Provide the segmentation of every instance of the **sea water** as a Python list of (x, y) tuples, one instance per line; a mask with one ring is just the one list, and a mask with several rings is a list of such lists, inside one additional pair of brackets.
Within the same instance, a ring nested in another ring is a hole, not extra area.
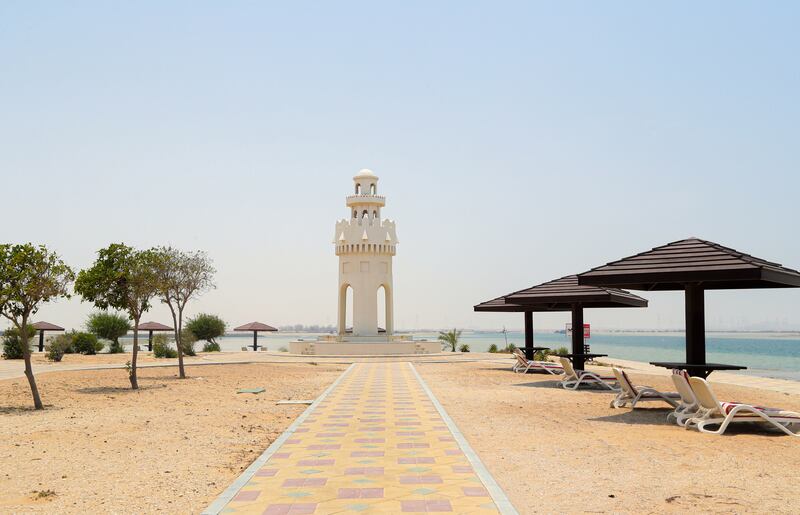
[[(796, 337), (763, 335), (753, 336), (742, 333), (735, 335), (716, 336), (712, 333), (706, 336), (707, 362), (739, 365), (749, 367), (739, 373), (800, 381), (800, 338)], [(609, 357), (643, 362), (660, 361), (685, 362), (685, 338), (683, 334), (595, 333), (586, 341), (593, 353), (607, 354)], [(486, 351), (492, 343), (504, 348), (506, 340), (518, 346), (524, 346), (524, 335), (519, 332), (498, 333), (476, 332), (468, 333), (464, 332), (460, 341), (469, 345), (471, 351)], [(571, 350), (571, 338), (562, 333), (545, 333), (535, 332), (533, 345), (553, 348), (566, 347)], [(426, 334), (430, 339), (436, 335)]]
[[(746, 366), (747, 370), (738, 373), (800, 381), (800, 337), (763, 335), (753, 336), (744, 334), (717, 336), (712, 333), (706, 336), (707, 361), (712, 362)], [(587, 341), (591, 348), (591, 352), (606, 354), (610, 357), (644, 362), (659, 361), (685, 361), (685, 337), (680, 334), (638, 333), (593, 333)], [(524, 346), (524, 335), (520, 332), (465, 332), (461, 335), (460, 344), (467, 344), (472, 352), (486, 352), (493, 343), (499, 348), (506, 346), (506, 341), (519, 347)], [(316, 334), (278, 332), (274, 333), (260, 333), (257, 343), (271, 351), (287, 350), (289, 342), (297, 339), (316, 340)], [(546, 332), (536, 332), (534, 338), (536, 346), (549, 347), (555, 349), (561, 347), (571, 348), (571, 339), (562, 333)], [(230, 335), (217, 339), (223, 351), (240, 351), (242, 347), (252, 348), (252, 334)], [(414, 339), (437, 340), (438, 333), (413, 332)], [(146, 332), (141, 339), (146, 349), (147, 337)], [(195, 345), (197, 350), (202, 350), (202, 341)]]

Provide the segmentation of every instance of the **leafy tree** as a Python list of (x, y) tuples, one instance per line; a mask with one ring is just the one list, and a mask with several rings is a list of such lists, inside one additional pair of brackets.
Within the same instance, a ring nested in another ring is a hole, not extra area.
[[(70, 297), (67, 287), (74, 279), (74, 273), (60, 258), (57, 254), (49, 250), (44, 246), (36, 246), (28, 244), (0, 244), (0, 315), (10, 320), (19, 332), (21, 341), (28, 342), (33, 335), (30, 331), (29, 324), (30, 317), (38, 311), (42, 304), (60, 297)], [(35, 408), (43, 409), (31, 364), (31, 353), (28, 345), (22, 345), (23, 357), (25, 364), (25, 374), (30, 386)]]
[(70, 333), (72, 340), (71, 347), (75, 353), (87, 355), (94, 355), (101, 351), (104, 346), (104, 344), (98, 340), (97, 336), (91, 333), (74, 331)]
[(158, 290), (162, 302), (168, 305), (173, 319), (173, 325), (178, 355), (179, 373), (180, 378), (186, 378), (183, 359), (184, 347), (182, 338), (183, 330), (183, 314), (188, 301), (215, 287), (213, 278), (216, 271), (207, 255), (203, 251), (184, 252), (171, 247), (160, 247), (152, 250), (155, 256)]
[(498, 348), (496, 344), (491, 344), (488, 350), (489, 353), (496, 353), (498, 352)]
[(445, 332), (439, 332), (438, 338), (441, 342), (445, 350), (449, 348), (451, 352), (455, 352), (461, 335), (462, 331), (454, 328), (453, 330)]
[(126, 312), (133, 322), (133, 346), (131, 362), (128, 372), (132, 389), (138, 389), (137, 371), (138, 345), (138, 326), (142, 316), (151, 306), (151, 301), (157, 292), (156, 257), (152, 251), (140, 251), (119, 242), (98, 251), (98, 256), (92, 267), (81, 271), (78, 275), (75, 286), (75, 291), (82, 296), (84, 301), (92, 302), (97, 308), (105, 310), (111, 308)]
[(459, 346), (459, 352), (466, 353), (466, 352), (470, 352), (470, 348), (468, 344), (463, 344)]
[[(23, 344), (19, 336), (19, 330), (15, 327), (11, 327), (3, 332), (3, 352), (2, 357), (5, 359), (23, 359)], [(26, 333), (32, 336), (35, 334), (35, 330), (30, 324)], [(29, 337), (27, 344), (28, 348), (30, 349), (31, 338)]]
[(97, 312), (90, 315), (87, 321), (86, 326), (87, 330), (98, 337), (112, 342), (109, 348), (109, 353), (119, 353), (124, 352), (124, 347), (119, 343), (119, 338), (127, 334), (131, 327), (128, 317), (117, 313), (101, 312)]
[(224, 335), (226, 330), (226, 324), (219, 316), (202, 313), (188, 320), (186, 325), (186, 329), (195, 336), (196, 340), (204, 340), (206, 343), (203, 348), (203, 352), (216, 351), (221, 349), (215, 339)]

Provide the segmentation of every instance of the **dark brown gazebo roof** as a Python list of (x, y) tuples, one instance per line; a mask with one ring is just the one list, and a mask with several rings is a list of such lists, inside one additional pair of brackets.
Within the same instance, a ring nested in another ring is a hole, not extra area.
[(170, 331), (174, 330), (174, 328), (152, 321), (148, 321), (150, 322), (140, 323), (137, 328), (138, 330), (149, 331)]
[[(620, 289), (604, 287), (579, 285), (577, 275), (570, 275), (502, 296), (474, 306), (474, 311), (495, 312), (523, 312), (525, 316), (526, 359), (533, 359), (533, 312), (543, 312), (568, 311), (572, 313), (572, 327), (584, 327), (583, 308), (636, 307), (647, 307), (648, 300)], [(585, 349), (583, 331), (574, 331), (572, 338), (573, 363), (578, 369), (583, 369)]]
[(247, 324), (237, 327), (232, 330), (237, 331), (253, 331), (257, 332), (260, 331), (278, 331), (278, 329), (268, 325), (258, 322), (252, 322)]
[(523, 311), (538, 306), (540, 311), (554, 311), (571, 310), (577, 303), (586, 307), (604, 308), (619, 307), (647, 307), (647, 300), (629, 292), (615, 288), (579, 285), (577, 275), (571, 275), (512, 293), (503, 297), (506, 302), (521, 306)]
[(64, 331), (64, 328), (47, 322), (37, 322), (31, 325), (35, 330), (40, 331)]
[(696, 238), (688, 238), (651, 249), (651, 250), (615, 261), (578, 275), (578, 282), (582, 285), (602, 285), (641, 290), (684, 290), (686, 283), (701, 283), (703, 289), (738, 289), (800, 287), (800, 272), (738, 251), (712, 242)]

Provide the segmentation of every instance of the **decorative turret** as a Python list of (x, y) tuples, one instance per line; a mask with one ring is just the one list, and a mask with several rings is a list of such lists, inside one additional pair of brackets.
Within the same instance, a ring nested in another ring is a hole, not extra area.
[(381, 210), (385, 205), (385, 197), (378, 195), (378, 178), (371, 170), (363, 169), (354, 178), (354, 194), (346, 197), (346, 204), (350, 211), (350, 218), (337, 221), (334, 239), (335, 250), (340, 262), (339, 273), (339, 335), (346, 334), (346, 296), (348, 287), (353, 289), (353, 336), (369, 336), (378, 335), (377, 312), (377, 292), (383, 286), (386, 297), (386, 334), (391, 335), (393, 330), (392, 287), (392, 258), (395, 254), (398, 241), (394, 221), (381, 219)]

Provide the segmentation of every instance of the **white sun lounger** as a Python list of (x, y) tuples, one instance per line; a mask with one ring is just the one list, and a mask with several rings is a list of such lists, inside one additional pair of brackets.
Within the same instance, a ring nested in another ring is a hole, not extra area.
[(670, 421), (673, 417), (679, 426), (685, 426), (687, 420), (693, 417), (697, 411), (699, 406), (697, 399), (689, 383), (689, 375), (685, 370), (677, 369), (673, 369), (671, 378), (680, 396), (680, 401), (673, 412), (667, 415), (667, 420)]
[[(748, 404), (731, 402), (719, 402), (708, 383), (703, 378), (691, 377), (689, 381), (699, 403), (699, 408), (695, 416), (688, 420), (685, 427), (695, 427), (702, 433), (723, 434), (727, 428), (729, 424), (743, 422), (767, 424), (791, 436), (800, 436), (800, 433), (791, 431), (787, 426), (800, 424), (800, 414), (776, 408), (761, 407)], [(714, 430), (706, 429), (709, 425), (719, 425), (718, 429)]]
[(515, 364), (512, 370), (518, 373), (526, 373), (531, 370), (538, 371), (543, 371), (555, 375), (563, 373), (563, 367), (556, 363), (548, 361), (544, 361), (528, 360), (523, 353), (519, 349), (515, 349), (514, 354), (516, 358)]
[(599, 386), (614, 391), (619, 391), (619, 387), (615, 384), (617, 380), (612, 376), (601, 376), (592, 372), (574, 369), (570, 360), (561, 356), (560, 361), (564, 370), (564, 377), (561, 382), (561, 386), (566, 389), (577, 390), (581, 385), (590, 386)]
[(674, 408), (678, 406), (677, 400), (681, 396), (675, 392), (661, 392), (649, 386), (637, 386), (633, 384), (625, 371), (614, 366), (612, 370), (621, 389), (615, 399), (611, 401), (610, 406), (614, 408), (621, 408), (630, 403), (630, 408), (634, 409), (637, 403), (647, 401), (663, 401), (669, 404)]

